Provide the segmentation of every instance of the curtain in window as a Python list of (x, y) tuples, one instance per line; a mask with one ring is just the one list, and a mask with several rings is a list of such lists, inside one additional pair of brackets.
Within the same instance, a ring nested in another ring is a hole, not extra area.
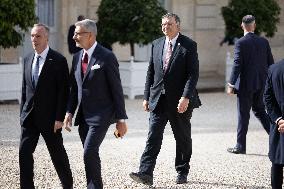
[(43, 23), (49, 26), (50, 27), (54, 26), (54, 0), (36, 0), (37, 2), (36, 12), (40, 23)]

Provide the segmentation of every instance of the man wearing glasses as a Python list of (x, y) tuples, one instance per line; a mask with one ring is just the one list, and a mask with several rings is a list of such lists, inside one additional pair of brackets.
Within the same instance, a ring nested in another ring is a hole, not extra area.
[(75, 125), (79, 125), (79, 133), (84, 149), (84, 159), (87, 182), (87, 189), (103, 189), (103, 184), (101, 176), (101, 166), (99, 154), (99, 148), (103, 140), (110, 125), (111, 124), (116, 122), (116, 126), (119, 136), (123, 137), (127, 131), (127, 127), (125, 121), (127, 118), (124, 99), (119, 72), (117, 59), (113, 53), (96, 42), (97, 29), (96, 24), (93, 20), (85, 19), (74, 24), (76, 26), (73, 38), (75, 41), (77, 46), (83, 49), (75, 54), (74, 53), (71, 72), (71, 88), (69, 101), (67, 111), (64, 122), (67, 129), (72, 125), (72, 118), (78, 106), (78, 111), (75, 120)]
[(196, 42), (185, 36), (180, 33), (180, 19), (176, 14), (168, 13), (162, 17), (162, 30), (165, 36), (153, 41), (152, 46), (152, 53), (146, 78), (143, 106), (144, 110), (150, 112), (149, 129), (148, 138), (146, 143), (146, 147), (142, 155), (140, 163), (139, 172), (130, 174), (130, 177), (137, 182), (149, 185), (153, 185), (153, 173), (156, 162), (161, 146), (165, 127), (169, 120), (176, 142), (176, 154), (175, 167), (178, 174), (176, 181), (177, 184), (183, 184), (187, 182), (187, 178), (190, 168), (189, 164), (192, 152), (191, 127), (190, 121), (193, 110), (201, 105), (196, 89), (199, 73), (199, 65)]

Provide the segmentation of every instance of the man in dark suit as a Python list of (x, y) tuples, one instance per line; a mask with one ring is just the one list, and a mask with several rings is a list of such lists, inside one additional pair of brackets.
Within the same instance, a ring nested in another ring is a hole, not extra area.
[(244, 36), (236, 41), (235, 48), (234, 64), (232, 70), (230, 80), (228, 84), (227, 93), (231, 95), (237, 93), (238, 120), (237, 137), (237, 143), (235, 147), (226, 149), (228, 152), (236, 154), (246, 154), (246, 136), (248, 129), (250, 114), (250, 109), (252, 109), (253, 113), (260, 121), (266, 132), (269, 133), (269, 118), (265, 110), (263, 102), (263, 93), (268, 67), (274, 62), (270, 47), (268, 42), (265, 38), (255, 35), (254, 32), (256, 25), (254, 16), (248, 15), (243, 17), (241, 26), (244, 31)]
[(284, 71), (284, 58), (283, 60), (271, 66), (268, 71), (268, 75), (264, 92), (264, 103), (271, 121), (270, 131), (269, 138), (269, 157), (272, 163), (271, 172), (271, 183), (272, 189), (282, 189), (283, 179), (284, 155), (284, 105), (283, 101), (284, 97), (284, 89), (283, 91), (284, 83), (284, 77), (283, 79)]
[(66, 58), (57, 52), (51, 49), (48, 45), (48, 37), (49, 31), (48, 27), (42, 24), (35, 24), (31, 31), (31, 41), (35, 52), (31, 53), (24, 59), (23, 70), (22, 98), (21, 100), (20, 113), (21, 135), (19, 153), (20, 177), (20, 184), (22, 189), (31, 189), (35, 188), (33, 180), (33, 162), (34, 164), (33, 156), (40, 134), (41, 134), (46, 144), (52, 160), (63, 187), (65, 189), (71, 189), (73, 185), (73, 181), (68, 158), (63, 144), (63, 140), (61, 132), (68, 99), (68, 92), (69, 72)]
[[(70, 54), (74, 54), (82, 49), (82, 48), (76, 46), (76, 44), (73, 38), (74, 33), (75, 29), (75, 25), (74, 24), (70, 26), (68, 32), (68, 36), (67, 40), (68, 44), (68, 49)], [(77, 17), (77, 21), (80, 21), (85, 19), (86, 18), (82, 15), (80, 15)]]
[(162, 17), (162, 30), (165, 36), (153, 41), (152, 46), (152, 50), (146, 80), (143, 105), (145, 111), (150, 111), (150, 118), (149, 122), (150, 126), (146, 146), (141, 158), (139, 172), (130, 174), (130, 177), (136, 181), (148, 185), (153, 185), (153, 173), (156, 162), (161, 146), (165, 127), (169, 120), (176, 142), (176, 154), (175, 167), (178, 174), (176, 182), (178, 184), (186, 183), (190, 167), (189, 164), (192, 152), (191, 125), (190, 120), (192, 115), (193, 109), (199, 107), (201, 104), (197, 93), (196, 86), (199, 74), (199, 65), (196, 42), (185, 36), (180, 33), (180, 19), (176, 14), (168, 13)]
[(86, 19), (75, 23), (74, 39), (77, 46), (83, 48), (80, 52), (76, 53), (73, 58), (71, 74), (71, 93), (68, 105), (68, 110), (65, 117), (65, 123), (69, 128), (72, 124), (72, 118), (77, 107), (79, 106), (75, 121), (75, 125), (79, 125), (79, 133), (84, 149), (84, 159), (87, 182), (87, 189), (103, 189), (103, 184), (101, 176), (101, 166), (99, 154), (99, 148), (111, 123), (116, 122), (116, 127), (120, 136), (123, 137), (127, 131), (127, 127), (125, 121), (127, 118), (124, 99), (119, 72), (117, 59), (113, 53), (96, 42), (97, 29), (96, 24), (93, 20)]

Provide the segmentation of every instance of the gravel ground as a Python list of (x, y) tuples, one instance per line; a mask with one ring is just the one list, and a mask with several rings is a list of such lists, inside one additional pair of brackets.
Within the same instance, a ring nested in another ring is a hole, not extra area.
[[(153, 188), (160, 189), (252, 189), (270, 188), (270, 162), (267, 156), (268, 148), (268, 137), (254, 116), (251, 116), (249, 131), (247, 137), (247, 155), (236, 155), (227, 153), (225, 148), (234, 146), (236, 139), (236, 123), (237, 119), (236, 110), (236, 98), (228, 96), (223, 93), (202, 93), (200, 95), (203, 105), (202, 107), (194, 111), (192, 121), (193, 152), (189, 177), (189, 182), (184, 185), (175, 185), (176, 172), (174, 168), (175, 148), (175, 143), (170, 126), (166, 127), (162, 148), (157, 160), (157, 164), (154, 173), (154, 184)], [(111, 126), (101, 147), (102, 175), (103, 173), (104, 188), (109, 189), (139, 189), (150, 188), (143, 185), (134, 183), (127, 174), (138, 170), (139, 160), (145, 145), (148, 128), (148, 113), (144, 112), (141, 107), (142, 99), (126, 100), (127, 111), (129, 118), (127, 122), (129, 127), (129, 131), (126, 137), (122, 139), (115, 139), (112, 134), (115, 126)], [(19, 105), (14, 104), (2, 104), (0, 107), (0, 179), (0, 189), (15, 189), (19, 188), (18, 149), (20, 132), (19, 121)], [(45, 144), (41, 138), (34, 154), (35, 162), (35, 184), (37, 189), (54, 189), (61, 188), (59, 180), (52, 164)], [(74, 189), (80, 189), (86, 188), (84, 167), (82, 154), (83, 150), (78, 134), (77, 128), (73, 128), (71, 133), (63, 131), (65, 145), (69, 158), (74, 180)]]

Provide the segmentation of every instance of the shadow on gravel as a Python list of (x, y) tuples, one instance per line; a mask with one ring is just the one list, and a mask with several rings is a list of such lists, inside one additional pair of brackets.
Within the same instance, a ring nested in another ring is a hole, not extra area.
[(197, 184), (216, 186), (223, 186), (228, 187), (232, 188), (231, 187), (235, 189), (268, 189), (271, 187), (262, 186), (258, 186), (254, 185), (250, 186), (243, 186), (235, 184), (229, 184), (221, 183), (207, 182), (203, 182), (193, 181), (189, 183)]
[(243, 186), (235, 184), (216, 183), (213, 182), (205, 182), (191, 181), (184, 185), (180, 185), (165, 187), (146, 186), (142, 189), (192, 189), (190, 188), (195, 189), (189, 186), (192, 184), (197, 185), (203, 185), (210, 186), (214, 187), (214, 186), (218, 187), (222, 187), (220, 186), (236, 189), (270, 189), (270, 187), (262, 186), (258, 186), (254, 185), (250, 186)]
[(9, 147), (18, 146), (20, 142), (18, 141), (20, 140), (1, 140), (0, 142), (0, 146), (3, 147)]
[(246, 154), (244, 155), (253, 156), (265, 157), (269, 157), (268, 156), (267, 154), (259, 154), (249, 153), (251, 154)]

